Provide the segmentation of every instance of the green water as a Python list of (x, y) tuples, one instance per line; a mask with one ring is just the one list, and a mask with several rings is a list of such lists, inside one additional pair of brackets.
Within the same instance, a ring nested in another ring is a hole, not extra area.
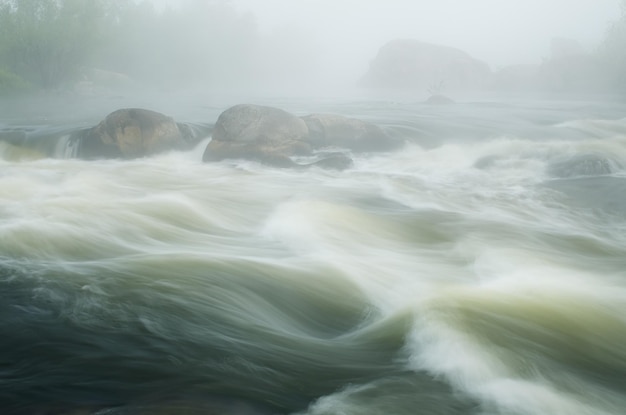
[[(130, 161), (82, 161), (64, 157), (68, 133), (95, 122), (97, 109), (80, 114), (58, 106), (16, 110), (0, 121), (1, 131), (19, 131), (17, 140), (0, 142), (0, 410), (8, 414), (65, 414), (78, 409), (90, 414), (351, 414), (618, 415), (626, 411), (626, 196), (626, 124), (620, 104), (591, 102), (471, 102), (435, 108), (412, 102), (283, 100), (275, 104), (296, 113), (331, 112), (364, 118), (407, 142), (396, 152), (355, 156), (354, 167), (345, 171), (275, 169), (244, 161), (200, 162), (208, 136), (192, 151)], [(172, 105), (166, 112), (194, 125), (210, 125), (225, 106)]]

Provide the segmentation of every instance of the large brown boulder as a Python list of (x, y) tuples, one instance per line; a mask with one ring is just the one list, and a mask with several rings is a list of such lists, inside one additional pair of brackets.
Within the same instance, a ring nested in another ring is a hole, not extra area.
[(371, 64), (368, 72), (362, 81), (363, 85), (367, 87), (387, 89), (411, 90), (435, 93), (439, 93), (450, 90), (480, 90), (488, 83), (491, 73), (490, 69), (487, 64), (476, 59), (461, 50), (446, 46), (432, 44), (410, 39), (401, 39), (389, 42), (381, 48)]
[(211, 141), (208, 145), (203, 156), (203, 161), (217, 161), (225, 159), (246, 159), (280, 167), (288, 167), (295, 164), (290, 158), (291, 156), (308, 154), (312, 147), (305, 141), (309, 132), (304, 121), (296, 116), (277, 108), (247, 104), (240, 104), (226, 110), (219, 116), (214, 128)]
[(355, 152), (378, 151), (389, 150), (398, 147), (400, 143), (396, 140), (392, 140), (382, 129), (375, 125), (361, 120), (333, 114), (312, 114), (302, 118), (308, 127), (308, 135), (307, 139), (313, 147), (317, 148), (330, 146), (347, 148)]
[(131, 108), (118, 110), (110, 114), (98, 125), (90, 129), (80, 132), (75, 138), (78, 142), (77, 154), (78, 158), (120, 158), (129, 159), (147, 156), (170, 150), (180, 150), (188, 148), (189, 144), (181, 132), (176, 122), (171, 118), (160, 113), (144, 109)]
[[(355, 152), (376, 151), (384, 151), (398, 147), (401, 143), (397, 140), (391, 138), (376, 125), (360, 120), (332, 114), (314, 114), (303, 117), (299, 117), (277, 108), (247, 104), (240, 104), (225, 110), (218, 118), (213, 130), (212, 140), (207, 146), (203, 156), (203, 161), (217, 161), (227, 159), (247, 159), (278, 167), (296, 167), (315, 166), (332, 169), (344, 169), (352, 165), (351, 157), (339, 152), (328, 153), (328, 148), (341, 147)], [(294, 162), (294, 156), (313, 156), (316, 160), (312, 162)]]

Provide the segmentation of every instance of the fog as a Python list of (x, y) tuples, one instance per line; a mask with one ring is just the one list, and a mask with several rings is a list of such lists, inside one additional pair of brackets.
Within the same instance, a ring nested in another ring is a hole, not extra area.
[(323, 69), (329, 77), (347, 82), (365, 70), (381, 46), (392, 39), (409, 38), (458, 48), (487, 63), (495, 70), (505, 65), (539, 63), (549, 55), (550, 40), (556, 36), (577, 40), (588, 52), (597, 47), (611, 23), (619, 14), (619, 2), (614, 0), (442, 0), (438, 1), (420, 0), (341, 0), (300, 0), (296, 1), (274, 0), (237, 0), (233, 2), (239, 9), (254, 12), (262, 32), (268, 33), (292, 30), (313, 43), (324, 64)]
[[(232, 0), (230, 4), (240, 12), (252, 14), (260, 35), (268, 43), (263, 60), (276, 62), (262, 80), (270, 88), (303, 88), (336, 90), (353, 86), (367, 71), (370, 63), (383, 45), (394, 39), (412, 39), (457, 48), (488, 64), (493, 71), (515, 64), (540, 64), (550, 57), (550, 44), (552, 38), (565, 38), (578, 42), (586, 52), (594, 52), (605, 36), (608, 28), (620, 15), (619, 0), (470, 0), (413, 1), (409, 0), (295, 0)], [(177, 7), (182, 0), (162, 0), (157, 4)]]
[[(0, 43), (0, 67), (9, 69), (8, 77), (15, 85), (14, 73), (47, 89), (81, 80), (79, 87), (89, 92), (115, 87), (126, 88), (132, 84), (169, 91), (180, 89), (283, 95), (288, 94), (342, 94), (369, 87), (412, 90), (424, 93), (435, 85), (445, 85), (446, 92), (456, 89), (569, 89), (589, 90), (608, 87), (596, 79), (616, 75), (597, 68), (609, 66), (597, 58), (572, 61), (555, 61), (555, 55), (597, 55), (611, 25), (622, 17), (621, 0), (441, 0), (437, 1), (385, 0), (138, 0), (134, 2), (118, 2), (114, 0), (95, 0), (82, 3), (58, 2), (68, 9), (79, 3), (85, 9), (93, 4), (102, 6), (102, 17), (94, 19), (93, 26), (105, 28), (97, 36), (90, 31), (87, 36), (70, 32), (82, 25), (82, 21), (63, 22), (70, 14), (55, 16), (58, 32), (40, 33), (40, 47), (47, 55), (21, 44), (26, 37), (5, 28), (5, 47)], [(393, 46), (405, 50), (382, 53), (382, 47), (397, 39), (411, 39), (414, 43)], [(77, 39), (84, 44), (74, 49), (64, 46)], [(73, 69), (59, 57), (72, 56)], [(424, 44), (448, 47), (426, 51)], [(44, 20), (50, 16), (41, 12), (36, 19)], [(11, 0), (3, 0), (0, 4), (20, 4)], [(561, 40), (555, 49), (554, 38)], [(624, 49), (618, 44), (613, 50)]]
[(460, 48), (475, 57), (485, 61), (494, 67), (520, 63), (539, 63), (548, 53), (550, 39), (554, 37), (565, 37), (579, 41), (585, 48), (592, 49), (598, 44), (605, 34), (609, 24), (620, 14), (619, 2), (615, 0), (424, 0), (295, 0), (233, 0), (238, 9), (253, 12), (262, 31), (269, 32), (285, 27), (293, 27), (314, 39), (317, 46), (343, 61), (371, 59), (381, 45), (395, 38), (411, 38)]

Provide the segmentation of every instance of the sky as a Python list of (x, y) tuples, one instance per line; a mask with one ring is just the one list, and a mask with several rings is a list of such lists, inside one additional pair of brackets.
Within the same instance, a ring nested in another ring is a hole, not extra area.
[(406, 38), (458, 48), (488, 64), (493, 71), (515, 64), (539, 64), (550, 55), (550, 42), (555, 37), (577, 40), (585, 50), (592, 51), (600, 44), (612, 22), (621, 16), (620, 0), (150, 0), (162, 6), (174, 6), (185, 1), (225, 1), (240, 12), (253, 14), (259, 34), (270, 47), (262, 59), (273, 64), (271, 73), (279, 83), (288, 86), (289, 81), (301, 87), (305, 78), (314, 90), (320, 83), (332, 89), (354, 84), (366, 74), (379, 49), (393, 39)]
[(538, 63), (549, 54), (550, 41), (554, 36), (576, 39), (589, 51), (600, 42), (610, 23), (620, 15), (619, 0), (231, 0), (231, 4), (243, 11), (249, 11), (254, 14), (261, 30), (267, 32), (288, 28), (302, 38), (312, 38), (317, 48), (339, 60), (350, 58), (356, 61), (371, 60), (381, 46), (391, 39), (409, 38), (456, 47), (487, 63), (494, 69), (514, 63)]

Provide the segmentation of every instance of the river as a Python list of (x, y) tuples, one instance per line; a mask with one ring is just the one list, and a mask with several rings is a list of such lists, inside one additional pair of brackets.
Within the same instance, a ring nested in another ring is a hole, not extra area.
[[(329, 112), (368, 120), (407, 143), (394, 152), (353, 155), (354, 165), (345, 171), (273, 168), (240, 159), (204, 164), (201, 157), (218, 114), (236, 101), (127, 101), (115, 98), (82, 102), (55, 98), (35, 101), (4, 101), (0, 107), (0, 132), (14, 139), (0, 142), (0, 412), (4, 414), (87, 414), (110, 415), (152, 414), (449, 415), (622, 415), (626, 408), (626, 103), (595, 99), (482, 99), (438, 107), (404, 99), (279, 99), (260, 101), (296, 113)], [(161, 111), (206, 132), (196, 149), (133, 160), (80, 160), (70, 157), (67, 138), (72, 131), (96, 124), (111, 111), (130, 105)]]

